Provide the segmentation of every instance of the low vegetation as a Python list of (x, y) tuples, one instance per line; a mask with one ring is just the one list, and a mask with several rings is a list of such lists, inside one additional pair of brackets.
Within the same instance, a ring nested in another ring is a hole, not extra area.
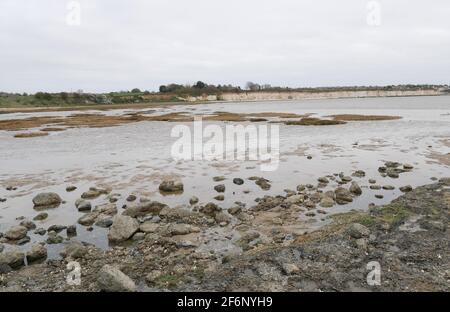
[(86, 93), (81, 90), (74, 92), (61, 92), (57, 93), (39, 92), (32, 94), (22, 93), (24, 94), (0, 92), (0, 108), (43, 107), (79, 107), (97, 105), (103, 106), (124, 104), (129, 105), (139, 103), (152, 103), (183, 102), (190, 97), (195, 97), (213, 95), (220, 100), (220, 96), (225, 93), (279, 92), (302, 92), (315, 93), (349, 91), (406, 91), (429, 90), (439, 90), (445, 92), (449, 92), (449, 87), (440, 85), (408, 85), (386, 86), (359, 86), (337, 87), (296, 88), (272, 86), (268, 84), (261, 84), (248, 82), (244, 88), (237, 86), (222, 84), (215, 85), (199, 81), (192, 85), (184, 85), (172, 83), (167, 85), (161, 85), (157, 92), (143, 91), (138, 88), (134, 88), (129, 91), (124, 91), (94, 94), (96, 93)]

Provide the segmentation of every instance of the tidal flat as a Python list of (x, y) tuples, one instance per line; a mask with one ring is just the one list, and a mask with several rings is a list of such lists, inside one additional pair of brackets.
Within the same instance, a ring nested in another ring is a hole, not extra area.
[[(269, 250), (294, 250), (313, 235), (325, 237), (340, 216), (348, 216), (342, 224), (358, 228), (353, 241), (349, 242), (356, 255), (345, 255), (357, 259), (360, 252), (376, 254), (370, 244), (386, 244), (378, 225), (401, 234), (401, 226), (409, 226), (447, 240), (448, 214), (442, 213), (448, 203), (448, 179), (450, 171), (450, 96), (418, 97), (312, 100), (301, 101), (199, 104), (104, 110), (21, 112), (0, 115), (0, 229), (1, 269), (5, 274), (0, 284), (4, 289), (69, 290), (76, 287), (45, 277), (43, 272), (58, 271), (71, 259), (77, 259), (88, 272), (99, 271), (104, 265), (121, 263), (128, 258), (133, 265), (122, 265), (121, 270), (132, 277), (135, 288), (123, 280), (123, 290), (201, 289), (230, 290), (238, 288), (238, 268), (244, 263), (261, 274), (268, 270), (267, 259), (277, 253)], [(264, 172), (260, 170), (262, 161), (174, 160), (171, 156), (171, 147), (177, 139), (171, 136), (172, 127), (181, 124), (192, 128), (192, 120), (201, 115), (204, 126), (213, 124), (223, 128), (230, 124), (279, 126), (280, 146), (278, 170)], [(286, 278), (294, 278), (303, 272), (300, 257), (286, 255), (269, 284), (264, 285), (260, 279), (248, 277), (259, 290), (295, 290), (280, 282)], [(408, 203), (413, 202), (413, 194), (421, 201), (429, 200), (428, 193), (439, 202), (425, 213), (413, 211), (400, 199), (406, 208), (390, 204), (394, 199), (406, 197)], [(224, 280), (227, 286), (208, 282), (204, 277), (213, 276), (216, 281), (224, 266), (236, 275)], [(320, 288), (320, 272), (315, 271), (314, 280), (297, 288)], [(422, 283), (423, 289), (446, 289), (440, 279), (429, 284)], [(36, 279), (33, 283), (23, 287), (23, 279), (28, 273)], [(354, 287), (341, 283), (343, 277), (333, 286), (344, 290)], [(260, 263), (252, 257), (258, 252), (264, 252)], [(399, 284), (391, 284), (386, 289), (403, 290)], [(402, 248), (401, 243), (394, 243), (392, 249)], [(95, 277), (87, 277), (89, 283), (96, 283)], [(381, 206), (390, 212), (383, 215)], [(101, 284), (90, 289), (101, 290)], [(424, 215), (432, 218), (424, 223)], [(352, 223), (363, 225), (368, 231)]]

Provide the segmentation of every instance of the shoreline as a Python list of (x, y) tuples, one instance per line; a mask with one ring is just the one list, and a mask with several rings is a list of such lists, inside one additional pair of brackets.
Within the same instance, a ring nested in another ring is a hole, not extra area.
[(449, 94), (441, 93), (443, 94), (410, 95), (390, 96), (366, 96), (362, 97), (358, 96), (352, 97), (334, 97), (314, 98), (292, 99), (262, 99), (240, 100), (217, 100), (179, 101), (157, 102), (138, 103), (118, 104), (92, 104), (68, 106), (53, 106), (49, 107), (43, 106), (17, 107), (0, 107), (0, 114), (24, 113), (54, 112), (96, 110), (109, 110), (132, 109), (140, 109), (164, 107), (168, 106), (187, 105), (216, 104), (241, 103), (266, 102), (288, 102), (303, 101), (326, 100), (351, 99), (383, 98), (398, 98), (421, 97), (426, 97), (449, 96)]
[[(242, 233), (241, 240), (244, 252), (218, 259), (212, 255), (194, 251), (192, 246), (175, 239), (176, 235), (167, 237), (152, 234), (132, 245), (116, 246), (108, 250), (101, 250), (93, 246), (73, 242), (67, 245), (62, 259), (32, 264), (1, 274), (0, 291), (197, 291), (448, 291), (449, 254), (448, 249), (450, 238), (447, 229), (449, 220), (448, 211), (450, 204), (450, 178), (442, 178), (439, 182), (418, 187), (382, 206), (373, 206), (367, 211), (358, 210), (332, 216), (330, 224), (318, 230), (290, 239), (275, 240), (271, 242), (251, 244), (259, 238), (252, 229)], [(82, 270), (81, 285), (70, 285), (66, 283), (67, 263), (78, 262)], [(381, 269), (381, 282), (375, 286), (367, 283), (368, 263), (378, 262)], [(188, 222), (194, 216), (174, 212), (161, 217)], [(112, 284), (104, 285), (101, 279), (112, 272), (120, 272)]]

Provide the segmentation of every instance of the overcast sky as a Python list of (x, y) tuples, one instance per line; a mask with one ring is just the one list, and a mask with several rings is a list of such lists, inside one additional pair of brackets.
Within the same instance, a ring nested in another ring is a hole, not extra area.
[(365, 0), (167, 0), (80, 0), (81, 14), (80, 25), (76, 26), (76, 8), (68, 9), (68, 0), (0, 0), (0, 91), (21, 92), (76, 90), (99, 92), (136, 88), (155, 91), (159, 85), (170, 83), (193, 83), (198, 80), (210, 83), (244, 85), (248, 81), (285, 86), (383, 85), (409, 83), (450, 84), (450, 0), (386, 0), (376, 1), (381, 9), (378, 17), (377, 7)]

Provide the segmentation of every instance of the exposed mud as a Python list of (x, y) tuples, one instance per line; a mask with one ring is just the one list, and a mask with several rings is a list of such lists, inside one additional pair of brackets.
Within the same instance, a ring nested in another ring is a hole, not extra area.
[(378, 121), (393, 120), (397, 120), (403, 118), (399, 116), (375, 115), (368, 115), (348, 114), (341, 114), (337, 115), (332, 115), (327, 117), (331, 117), (335, 120), (344, 121)]

